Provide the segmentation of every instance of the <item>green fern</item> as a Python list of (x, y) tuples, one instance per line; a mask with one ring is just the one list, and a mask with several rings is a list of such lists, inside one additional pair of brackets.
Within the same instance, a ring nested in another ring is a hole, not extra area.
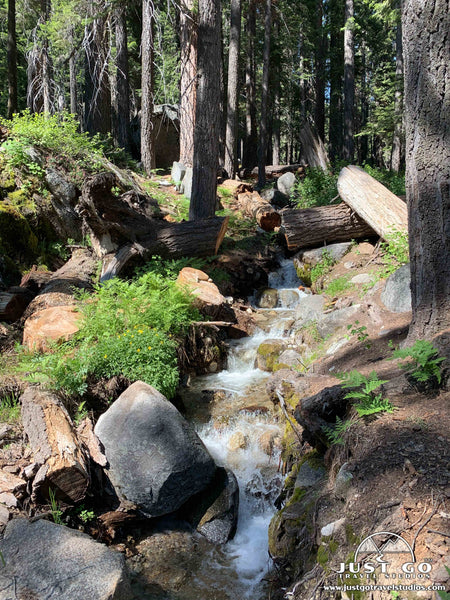
[(367, 416), (382, 412), (393, 412), (394, 408), (388, 399), (384, 399), (381, 393), (375, 394), (376, 390), (388, 380), (380, 380), (374, 370), (367, 377), (356, 371), (350, 371), (352, 372), (341, 375), (343, 382), (341, 385), (344, 389), (354, 388), (345, 395), (345, 399), (350, 399), (360, 401), (354, 406), (359, 416)]
[(335, 445), (343, 445), (344, 443), (343, 435), (348, 431), (355, 422), (355, 420), (351, 419), (343, 420), (337, 416), (335, 425), (323, 426), (322, 428), (330, 444)]
[(411, 359), (400, 366), (409, 371), (409, 373), (416, 382), (426, 383), (435, 378), (439, 385), (442, 380), (442, 376), (440, 364), (446, 359), (442, 357), (438, 357), (438, 351), (428, 340), (418, 340), (409, 348), (398, 349), (393, 352), (393, 358)]

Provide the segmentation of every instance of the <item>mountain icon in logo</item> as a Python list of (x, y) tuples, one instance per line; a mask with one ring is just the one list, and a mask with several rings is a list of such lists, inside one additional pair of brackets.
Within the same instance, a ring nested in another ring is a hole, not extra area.
[[(406, 540), (397, 534), (390, 532), (378, 532), (368, 536), (361, 542), (356, 551), (354, 557), (354, 561), (357, 562), (358, 556), (377, 553), (380, 557), (390, 553), (406, 553), (410, 555), (412, 562), (415, 562), (415, 558), (413, 550)], [(386, 537), (388, 538), (386, 542)]]

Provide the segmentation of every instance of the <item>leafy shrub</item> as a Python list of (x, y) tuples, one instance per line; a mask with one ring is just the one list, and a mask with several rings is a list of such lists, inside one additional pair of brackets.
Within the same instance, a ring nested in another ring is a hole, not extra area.
[(96, 172), (102, 168), (105, 154), (114, 160), (112, 145), (108, 139), (101, 139), (98, 135), (91, 137), (87, 134), (79, 132), (79, 123), (74, 115), (67, 113), (51, 115), (40, 113), (31, 113), (27, 109), (20, 114), (16, 114), (10, 121), (4, 120), (0, 121), (9, 131), (9, 136), (2, 146), (7, 160), (13, 167), (26, 168), (31, 175), (42, 177), (45, 171), (30, 155), (29, 150), (31, 146), (43, 151), (46, 156), (47, 166), (63, 167), (68, 172), (73, 183), (80, 186), (86, 174)]
[(418, 340), (409, 348), (396, 349), (393, 353), (393, 358), (405, 358), (410, 360), (401, 364), (402, 368), (406, 369), (413, 380), (418, 383), (427, 384), (433, 384), (435, 381), (438, 385), (442, 382), (441, 363), (446, 359), (442, 357), (438, 357), (438, 351), (428, 340)]
[(386, 241), (381, 244), (381, 248), (384, 254), (382, 259), (384, 267), (380, 275), (383, 277), (387, 277), (401, 266), (409, 262), (408, 235), (406, 231), (401, 231), (395, 228), (391, 228), (389, 233), (386, 236)]
[(324, 172), (321, 168), (315, 167), (307, 169), (306, 176), (303, 180), (297, 182), (292, 193), (292, 197), (299, 208), (305, 208), (330, 204), (333, 199), (337, 196), (337, 176), (330, 172)]
[(329, 272), (331, 268), (335, 263), (333, 258), (329, 251), (325, 248), (322, 252), (322, 257), (321, 261), (311, 268), (310, 274), (311, 284), (315, 283), (319, 278)]
[(172, 397), (178, 384), (177, 353), (176, 336), (181, 336), (192, 321), (200, 318), (197, 310), (192, 307), (193, 297), (178, 287), (173, 280), (154, 272), (148, 272), (129, 282), (114, 278), (103, 286), (96, 286), (94, 295), (80, 294), (83, 323), (79, 331), (72, 340), (54, 348), (54, 352), (44, 355), (23, 353), (21, 357), (22, 370), (32, 371), (30, 378), (71, 394), (81, 395), (86, 391), (88, 377), (100, 378), (121, 375), (133, 381), (140, 379), (153, 386), (168, 397)]

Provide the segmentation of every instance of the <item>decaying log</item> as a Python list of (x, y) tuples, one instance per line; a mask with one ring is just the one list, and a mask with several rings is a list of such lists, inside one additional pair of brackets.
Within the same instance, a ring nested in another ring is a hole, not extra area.
[(176, 223), (168, 223), (164, 221), (160, 221), (152, 234), (140, 238), (138, 242), (127, 244), (118, 249), (116, 253), (105, 256), (100, 281), (103, 282), (117, 275), (132, 257), (137, 255), (146, 256), (159, 255), (163, 257), (202, 256), (209, 256), (217, 254), (219, 248), (224, 238), (228, 225), (229, 217), (216, 217), (209, 219)]
[[(295, 163), (297, 164), (281, 165), (265, 165), (265, 172), (266, 176), (274, 176), (276, 177), (283, 174), (287, 172), (299, 172), (297, 171), (303, 172), (305, 168), (305, 165), (301, 163)], [(250, 174), (254, 175), (258, 175), (258, 167), (255, 167)]]
[(6, 292), (0, 292), (0, 321), (13, 322), (20, 318), (31, 301), (34, 297), (34, 294), (28, 289), (17, 286), (11, 288)]
[(294, 412), (295, 419), (303, 428), (303, 439), (314, 447), (322, 451), (327, 448), (327, 438), (323, 427), (335, 425), (337, 416), (342, 419), (345, 415), (349, 401), (345, 397), (348, 392), (339, 385), (325, 388), (315, 395), (306, 398), (302, 398), (297, 405)]
[(257, 223), (263, 230), (268, 232), (273, 230), (281, 225), (281, 215), (266, 201), (255, 191), (244, 191), (237, 194), (237, 205), (243, 214), (256, 219)]
[(301, 129), (299, 135), (302, 146), (302, 154), (307, 164), (311, 167), (318, 167), (325, 171), (329, 170), (329, 160), (323, 142), (318, 134), (310, 124), (306, 122)]
[(40, 465), (33, 482), (33, 496), (41, 495), (47, 498), (49, 487), (60, 500), (76, 502), (81, 500), (85, 495), (90, 480), (86, 459), (76, 435), (68, 413), (56, 395), (39, 389), (35, 387), (28, 387), (21, 397), (22, 422), (33, 453), (33, 460)]
[(228, 218), (218, 217), (197, 221), (177, 223), (170, 223), (164, 220), (157, 204), (153, 199), (133, 191), (116, 198), (111, 189), (116, 182), (113, 173), (103, 173), (92, 176), (86, 180), (77, 209), (83, 217), (85, 227), (89, 231), (94, 250), (99, 258), (109, 256), (103, 269), (102, 280), (112, 278), (135, 254), (158, 255), (165, 257), (196, 256), (204, 256), (216, 254), (227, 230)]
[(408, 228), (407, 211), (406, 203), (399, 198), (379, 182), (359, 167), (351, 165), (342, 169), (339, 176), (337, 185), (340, 197), (347, 204), (384, 239), (394, 229), (406, 232)]
[(294, 250), (335, 242), (340, 242), (377, 235), (372, 228), (347, 205), (341, 202), (341, 204), (303, 209), (286, 210), (282, 212), (282, 217), (286, 241), (289, 250)]

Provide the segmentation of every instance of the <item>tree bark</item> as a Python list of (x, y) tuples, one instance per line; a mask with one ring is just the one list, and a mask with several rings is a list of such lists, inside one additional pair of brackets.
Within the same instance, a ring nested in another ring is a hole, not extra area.
[(257, 136), (256, 113), (256, 88), (255, 55), (254, 43), (256, 36), (256, 5), (255, 0), (249, 0), (248, 10), (246, 23), (247, 45), (247, 52), (245, 78), (246, 102), (246, 127), (243, 162), (243, 167), (247, 169), (251, 169), (257, 165)]
[(315, 125), (318, 135), (322, 141), (325, 141), (325, 66), (326, 44), (326, 36), (323, 30), (323, 0), (317, 0), (316, 31), (317, 29), (316, 45), (314, 58), (315, 66), (315, 104), (314, 109), (315, 121)]
[(408, 226), (407, 208), (404, 202), (380, 183), (359, 167), (351, 165), (342, 169), (339, 176), (337, 185), (340, 197), (347, 204), (384, 239), (396, 230), (406, 231)]
[(193, 12), (194, 0), (183, 0), (180, 5), (180, 34), (181, 56), (180, 101), (180, 162), (189, 167), (193, 166), (196, 94), (197, 59), (197, 42), (198, 34), (197, 25)]
[(239, 186), (235, 192), (236, 202), (239, 209), (244, 214), (256, 220), (258, 224), (263, 230), (268, 232), (273, 230), (281, 225), (281, 215), (266, 201), (256, 191), (252, 191), (251, 187), (245, 184), (240, 186)]
[(271, 11), (271, 0), (265, 0), (265, 28), (264, 41), (263, 64), (262, 86), (261, 99), (261, 110), (260, 129), (258, 155), (258, 188), (262, 189), (266, 183), (265, 170), (268, 137), (267, 134), (267, 115), (269, 92), (270, 49), (270, 43), (272, 22)]
[(444, 57), (448, 56), (448, 33), (450, 29), (450, 0), (405, 0), (403, 15), (403, 41), (405, 64), (406, 173), (411, 271), (412, 320), (407, 341), (423, 338), (429, 338), (450, 326), (450, 85), (447, 65)]
[(345, 0), (345, 19), (344, 42), (344, 144), (343, 153), (344, 159), (350, 162), (353, 160), (354, 152), (354, 100), (355, 92), (354, 69), (354, 7), (353, 0)]
[(220, 33), (221, 25), (221, 13), (220, 0), (199, 0), (198, 60), (198, 80), (194, 140), (194, 158), (192, 192), (189, 214), (190, 220), (202, 219), (214, 216), (216, 204), (217, 176), (219, 161), (220, 116), (219, 110), (221, 93), (219, 76), (221, 60)]
[(345, 203), (341, 204), (304, 209), (285, 210), (282, 214), (282, 222), (288, 250), (295, 250), (321, 244), (346, 241), (376, 235), (372, 228), (349, 207)]
[(13, 115), (18, 109), (17, 71), (17, 50), (16, 27), (16, 4), (15, 0), (8, 0), (8, 31), (7, 52), (8, 74), (8, 95), (7, 118), (11, 119)]
[(109, 43), (106, 17), (102, 13), (104, 8), (101, 2), (95, 2), (90, 5), (90, 16), (93, 22), (86, 27), (85, 54), (85, 103), (84, 126), (85, 130), (92, 134), (98, 133), (105, 134), (109, 133), (111, 129), (111, 95), (108, 64), (109, 58)]
[(70, 112), (74, 115), (78, 115), (78, 105), (77, 88), (76, 65), (76, 60), (77, 52), (75, 46), (74, 31), (73, 27), (70, 32), (71, 54), (69, 58), (69, 79), (70, 101)]
[(394, 115), (395, 121), (391, 157), (391, 170), (398, 173), (403, 165), (403, 143), (404, 139), (403, 122), (403, 51), (402, 36), (401, 13), (401, 0), (400, 0), (397, 7), (399, 12), (396, 35), (396, 70), (395, 77), (396, 83), (395, 87), (394, 108)]
[(142, 0), (142, 27), (141, 50), (141, 87), (142, 91), (141, 108), (141, 159), (145, 171), (149, 176), (151, 172), (155, 167), (154, 131), (153, 122), (153, 41), (154, 9), (153, 0)]
[(89, 482), (89, 475), (86, 458), (83, 452), (66, 409), (54, 394), (30, 386), (21, 397), (22, 422), (33, 453), (33, 460), (38, 463), (40, 467), (33, 481), (33, 495), (39, 494), (48, 497), (49, 488), (55, 493), (56, 497), (62, 500), (76, 502), (82, 500), (85, 495)]
[(330, 5), (330, 85), (329, 128), (329, 153), (332, 164), (341, 157), (342, 147), (343, 143), (342, 138), (343, 131), (342, 114), (342, 84), (343, 62), (343, 37), (342, 28), (344, 20), (344, 15), (342, 10), (341, 3), (337, 0), (331, 0)]
[(329, 169), (329, 162), (324, 145), (321, 138), (317, 134), (316, 130), (306, 121), (300, 131), (299, 135), (302, 146), (302, 154), (306, 161), (308, 166), (321, 168), (324, 172)]
[(241, 0), (231, 0), (230, 38), (229, 49), (228, 72), (227, 107), (226, 135), (225, 150), (225, 160), (224, 167), (230, 179), (234, 179), (237, 168), (237, 140), (238, 118), (238, 93), (239, 71), (240, 36), (241, 32)]
[(115, 84), (113, 108), (114, 108), (113, 123), (114, 140), (117, 146), (124, 148), (128, 151), (130, 144), (130, 132), (129, 128), (130, 120), (130, 114), (128, 62), (128, 43), (126, 15), (126, 5), (122, 4), (115, 10), (115, 36), (116, 46), (115, 69)]

